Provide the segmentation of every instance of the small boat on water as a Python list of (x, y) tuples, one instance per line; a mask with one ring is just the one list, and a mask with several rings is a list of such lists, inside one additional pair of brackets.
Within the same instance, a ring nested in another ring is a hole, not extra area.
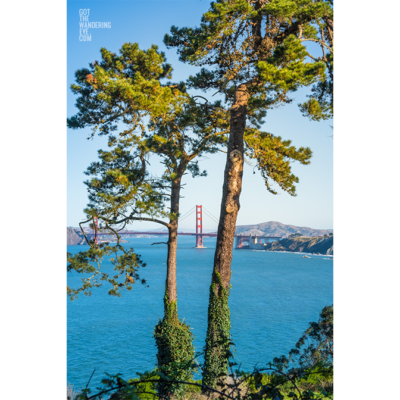
[(312, 258), (306, 255), (304, 255), (303, 258)]

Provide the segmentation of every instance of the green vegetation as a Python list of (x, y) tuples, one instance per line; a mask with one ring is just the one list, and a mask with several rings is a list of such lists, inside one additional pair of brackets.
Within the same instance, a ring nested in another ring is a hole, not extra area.
[[(291, 234), (287, 237), (290, 238), (300, 237), (303, 236), (299, 233), (293, 233), (295, 234)], [(325, 234), (324, 236), (326, 236)]]
[[(222, 283), (221, 277), (217, 272), (213, 276), (213, 281), (210, 290), (208, 317), (208, 329), (206, 338), (205, 355), (205, 361), (203, 373), (203, 383), (208, 386), (215, 387), (220, 378), (224, 379), (228, 368), (228, 361), (231, 355), (230, 350), (231, 341), (230, 340), (230, 311), (228, 305), (229, 292), (224, 287)], [(206, 351), (211, 348), (214, 351)]]
[[(264, 368), (257, 368), (251, 374), (238, 370), (234, 371), (229, 375), (227, 380), (222, 380), (214, 387), (207, 386), (204, 382), (189, 379), (184, 382), (179, 380), (180, 385), (185, 385), (187, 390), (173, 393), (173, 398), (206, 400), (210, 395), (221, 399), (246, 400), (279, 399), (283, 400), (296, 399), (302, 400), (333, 399), (333, 306), (327, 306), (321, 311), (319, 321), (310, 323), (309, 328), (305, 331), (287, 357), (283, 356), (276, 358)], [(121, 400), (136, 399), (147, 400), (157, 398), (171, 398), (171, 394), (167, 391), (160, 395), (160, 385), (166, 385), (171, 387), (179, 381), (173, 374), (168, 376), (156, 369), (156, 370), (142, 374), (137, 378), (126, 381), (122, 379), (120, 374), (109, 376), (101, 381), (103, 386), (99, 393), (90, 396), (90, 389), (86, 389), (75, 399), (98, 398), (108, 398), (102, 396), (113, 394), (109, 398)], [(232, 368), (235, 364), (229, 363)]]
[[(193, 343), (193, 336), (188, 325), (180, 321), (178, 317), (176, 302), (168, 302), (167, 296), (164, 301), (164, 317), (155, 327), (154, 335), (158, 351), (157, 355), (158, 363), (158, 370), (164, 375), (175, 381), (187, 381), (191, 379), (196, 368), (194, 362), (195, 353)], [(157, 392), (161, 395), (168, 395), (172, 393), (176, 396), (178, 396), (185, 392), (186, 387), (175, 383), (161, 382), (157, 388)]]

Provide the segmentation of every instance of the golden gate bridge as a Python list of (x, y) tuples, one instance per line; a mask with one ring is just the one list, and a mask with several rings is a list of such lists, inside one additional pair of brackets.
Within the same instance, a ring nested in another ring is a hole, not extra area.
[[(205, 248), (203, 244), (203, 237), (217, 237), (217, 232), (207, 233), (203, 232), (203, 210), (207, 217), (209, 217), (218, 227), (219, 220), (209, 211), (201, 205), (196, 205), (186, 213), (180, 216), (178, 220), (180, 224), (195, 212), (195, 232), (182, 232), (178, 231), (178, 236), (196, 236), (196, 248), (200, 249)], [(249, 247), (250, 244), (256, 244), (263, 245), (267, 243), (272, 239), (281, 239), (281, 236), (263, 235), (265, 236), (256, 236), (240, 234), (235, 234), (236, 242), (236, 247), (237, 249)], [(164, 230), (139, 231), (133, 230), (122, 230), (118, 232), (121, 237), (128, 235), (156, 235), (154, 236), (168, 235), (168, 231)], [(97, 235), (94, 226), (93, 229), (93, 233), (86, 233), (87, 238), (95, 238), (95, 242), (98, 243), (98, 239), (105, 236), (114, 236), (113, 234), (101, 232), (97, 229)], [(95, 219), (96, 228), (97, 226), (97, 219)]]

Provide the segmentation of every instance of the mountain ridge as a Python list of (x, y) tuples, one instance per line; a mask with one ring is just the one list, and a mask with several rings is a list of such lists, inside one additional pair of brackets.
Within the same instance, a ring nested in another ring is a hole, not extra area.
[(79, 234), (76, 229), (67, 227), (67, 245), (81, 245), (85, 244), (85, 240), (83, 236), (84, 235)]
[(236, 228), (235, 233), (238, 234), (258, 236), (270, 235), (281, 236), (286, 237), (292, 234), (299, 233), (303, 236), (322, 236), (330, 233), (334, 231), (331, 229), (317, 229), (292, 225), (288, 225), (275, 221), (263, 222), (263, 223), (248, 225), (237, 225)]

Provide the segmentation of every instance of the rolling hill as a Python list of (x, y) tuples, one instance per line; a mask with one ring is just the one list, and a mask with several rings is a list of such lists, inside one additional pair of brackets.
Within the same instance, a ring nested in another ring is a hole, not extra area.
[(295, 238), (278, 240), (267, 244), (265, 250), (270, 251), (285, 251), (296, 252), (315, 253), (320, 254), (333, 255), (334, 253), (333, 236), (327, 237), (314, 237), (310, 238), (304, 237), (299, 237)]
[(78, 234), (76, 230), (72, 228), (67, 228), (67, 245), (81, 245), (85, 243), (85, 240), (83, 236), (84, 235)]
[(302, 227), (291, 225), (286, 225), (282, 223), (274, 221), (270, 221), (262, 223), (253, 225), (240, 225), (236, 226), (236, 234), (254, 235), (261, 236), (268, 235), (272, 235), (286, 237), (290, 235), (290, 234), (299, 233), (303, 236), (322, 236), (330, 233), (334, 231), (331, 229), (315, 229), (306, 227)]

